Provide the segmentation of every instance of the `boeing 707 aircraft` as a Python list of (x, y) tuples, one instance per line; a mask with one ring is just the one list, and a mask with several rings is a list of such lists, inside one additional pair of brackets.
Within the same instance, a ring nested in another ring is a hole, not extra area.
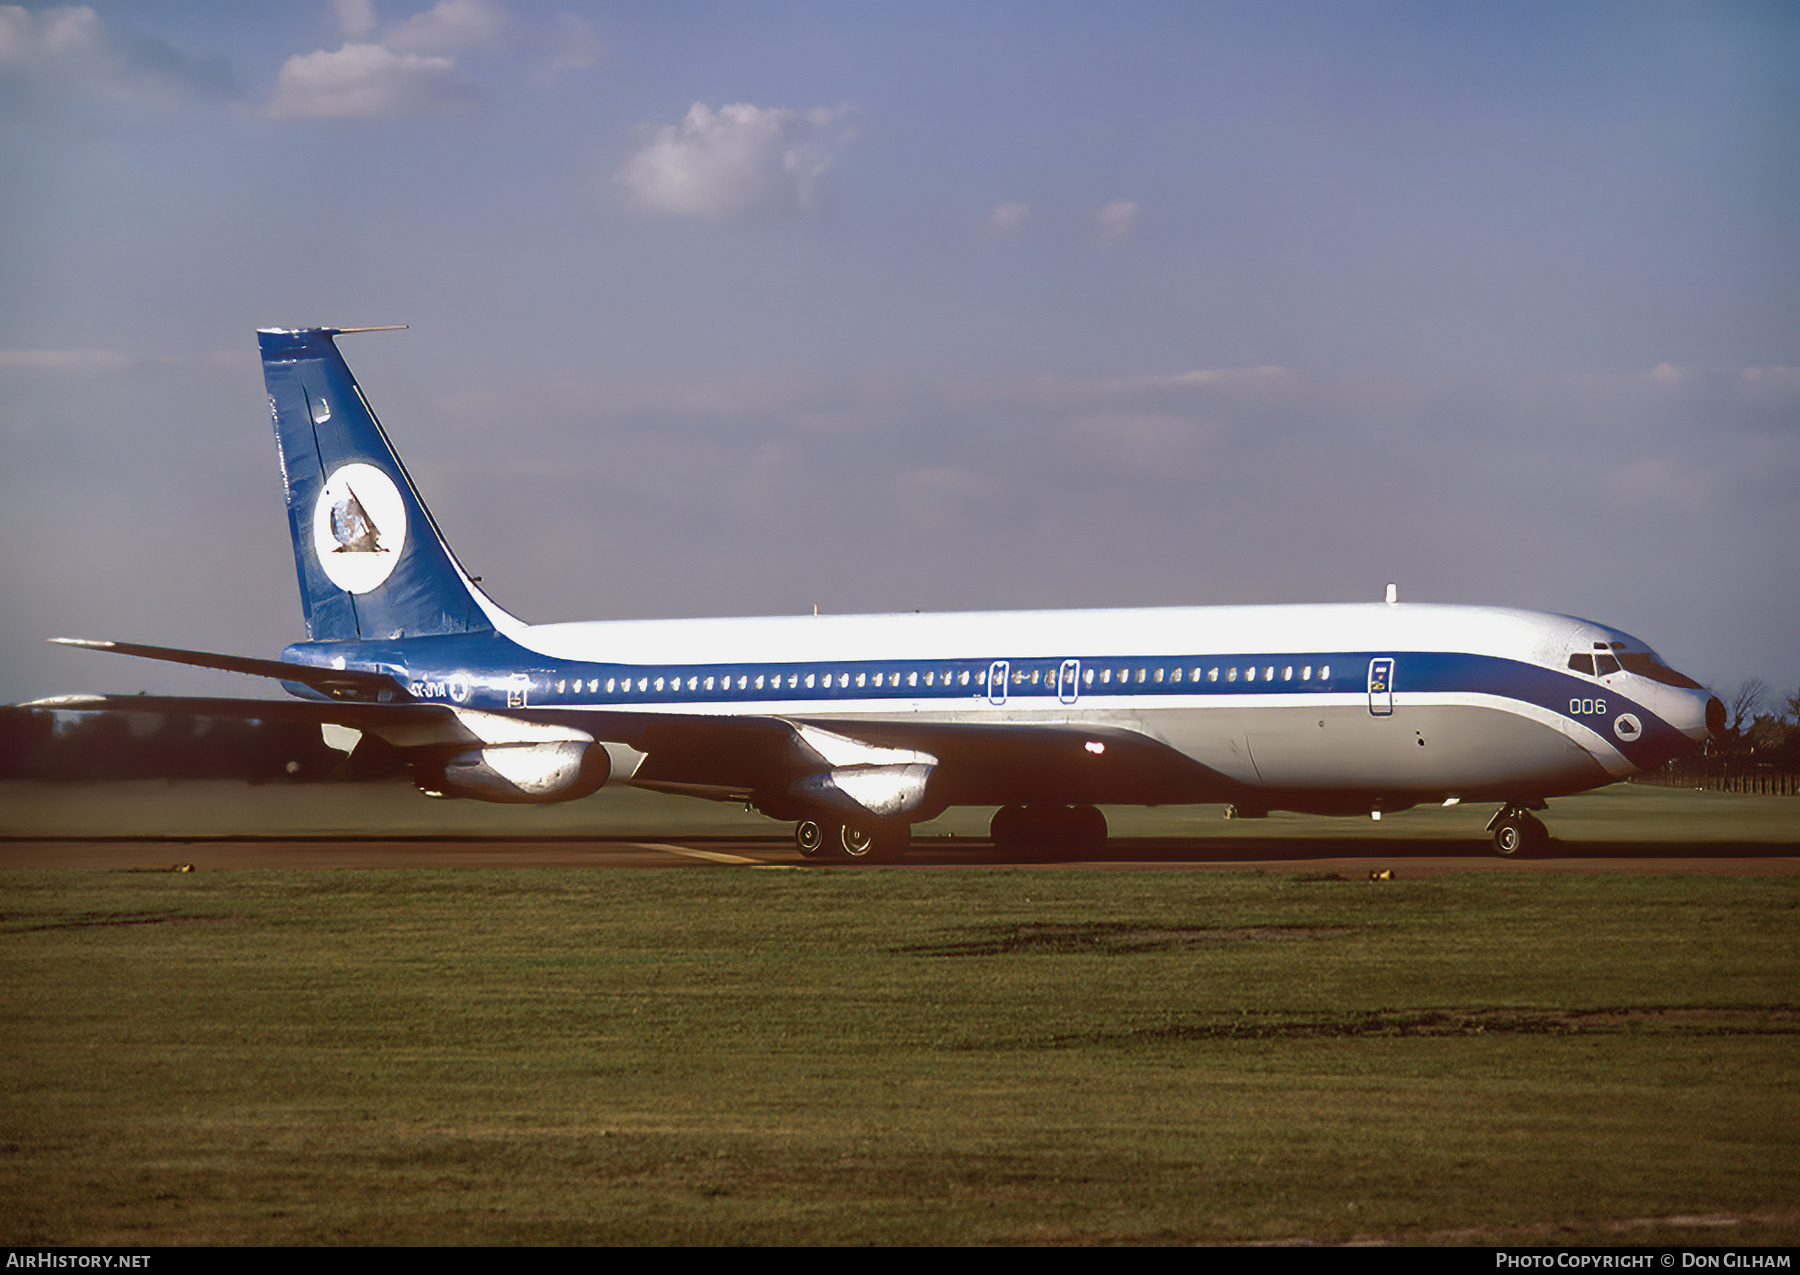
[(1547, 838), (1535, 815), (1551, 799), (1657, 767), (1724, 727), (1723, 704), (1625, 632), (1568, 616), (1478, 606), (1385, 603), (527, 624), (498, 607), (458, 563), (335, 344), (343, 328), (263, 329), (258, 333), (308, 636), (275, 661), (124, 643), (54, 639), (75, 645), (280, 680), (293, 701), (85, 696), (79, 706), (307, 720), (352, 728), (400, 750), (421, 790), (435, 796), (536, 804), (583, 798), (611, 782), (747, 805), (794, 828), (803, 857), (877, 861), (903, 855), (912, 826), (955, 806), (992, 806), (995, 841), (1098, 847), (1107, 835), (1099, 805), (1224, 803), (1248, 818), (1276, 810), (1377, 817), (1424, 803), (1497, 802), (1490, 830), (1500, 854), (1526, 852)]

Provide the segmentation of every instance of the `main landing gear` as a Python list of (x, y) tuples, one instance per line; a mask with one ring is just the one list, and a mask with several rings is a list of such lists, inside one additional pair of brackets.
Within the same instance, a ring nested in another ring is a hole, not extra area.
[[(1547, 846), (1549, 838), (1545, 825), (1531, 813), (1530, 808), (1507, 802), (1495, 815), (1488, 826), (1496, 853), (1508, 857), (1524, 857), (1540, 852)], [(1541, 802), (1537, 808), (1543, 808)]]
[(855, 862), (895, 862), (903, 859), (910, 844), (910, 826), (904, 823), (871, 822), (865, 825), (850, 825), (836, 822), (805, 819), (795, 825), (795, 847), (803, 858), (814, 861), (841, 860)]
[(1095, 851), (1105, 844), (1108, 832), (1105, 816), (1091, 805), (1061, 806), (1034, 806), (1012, 805), (997, 810), (990, 824), (990, 834), (997, 849), (1008, 851), (1044, 849), (1058, 851)]

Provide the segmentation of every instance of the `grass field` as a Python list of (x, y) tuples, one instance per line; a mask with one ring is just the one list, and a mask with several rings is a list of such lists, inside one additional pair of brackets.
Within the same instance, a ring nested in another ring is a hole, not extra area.
[[(729, 805), (611, 786), (588, 799), (550, 806), (509, 806), (470, 801), (433, 801), (404, 783), (311, 785), (139, 781), (109, 784), (0, 783), (0, 837), (573, 837), (782, 836), (791, 828)], [(1737, 795), (1622, 784), (1552, 802), (1545, 817), (1554, 837), (1572, 847), (1631, 844), (1800, 844), (1800, 799)], [(1366, 818), (1330, 818), (1280, 813), (1258, 820), (1224, 820), (1221, 806), (1106, 809), (1115, 836), (1227, 840), (1300, 839), (1463, 840), (1476, 852), (1486, 842), (1485, 826), (1495, 807), (1490, 803), (1445, 809), (1425, 807), (1392, 815), (1377, 824)], [(992, 808), (957, 809), (915, 829), (917, 837), (985, 836)]]
[(1800, 884), (1792, 877), (1459, 874), (1375, 883), (1284, 874), (980, 869), (949, 872), (696, 869), (678, 871), (0, 872), (1, 1241), (12, 1244), (363, 1243), (1132, 1243), (1379, 1239), (1451, 1243), (1793, 1243), (1800, 1238)]

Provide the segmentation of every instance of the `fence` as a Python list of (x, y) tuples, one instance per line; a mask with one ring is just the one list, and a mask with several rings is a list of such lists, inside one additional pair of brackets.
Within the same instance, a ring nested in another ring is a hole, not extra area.
[(1800, 796), (1800, 773), (1761, 768), (1729, 769), (1715, 766), (1706, 769), (1690, 768), (1666, 769), (1632, 776), (1629, 783), (1747, 794), (1784, 796)]

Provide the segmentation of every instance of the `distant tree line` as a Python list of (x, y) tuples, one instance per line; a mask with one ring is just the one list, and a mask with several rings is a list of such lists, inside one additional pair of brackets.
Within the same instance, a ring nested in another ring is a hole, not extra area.
[(1786, 694), (1771, 692), (1762, 678), (1746, 679), (1726, 700), (1727, 728), (1693, 753), (1667, 763), (1658, 773), (1636, 777), (1636, 782), (1782, 795), (1800, 795), (1800, 687)]
[(0, 705), (0, 778), (74, 782), (134, 779), (228, 779), (255, 782), (313, 782), (360, 777), (350, 771), (345, 754), (326, 745), (316, 724), (156, 713), (78, 712)]

